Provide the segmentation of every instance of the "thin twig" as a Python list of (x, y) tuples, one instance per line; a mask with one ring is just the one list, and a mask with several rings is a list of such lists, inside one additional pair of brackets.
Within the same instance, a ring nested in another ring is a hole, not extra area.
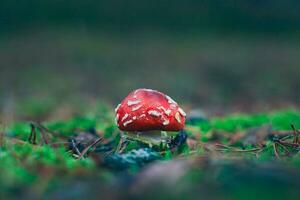
[(71, 143), (73, 148), (76, 152), (79, 156), (81, 154), (78, 148), (77, 147), (77, 146), (74, 139), (71, 139)]
[(293, 143), (299, 143), (298, 139), (298, 135), (299, 131), (297, 130), (293, 124), (291, 124), (291, 126), (294, 132), (294, 138)]
[(280, 158), (277, 148), (276, 143), (273, 143), (273, 147), (275, 156), (279, 159), (280, 159)]
[(127, 142), (125, 140), (122, 145), (122, 146), (118, 152), (118, 153), (122, 153), (126, 148), (127, 146)]
[(89, 149), (93, 147), (103, 140), (103, 138), (101, 137), (97, 139), (91, 144), (82, 151), (78, 158), (79, 159), (80, 159), (87, 153)]
[(119, 142), (116, 148), (115, 152), (118, 153), (119, 153), (120, 150), (123, 145), (123, 144), (125, 141), (124, 137), (126, 136), (122, 133), (121, 133)]
[(223, 147), (227, 149), (232, 149), (232, 147), (225, 145), (217, 143), (214, 145), (217, 146)]
[(289, 155), (290, 153), (290, 152), (286, 146), (278, 142), (276, 143), (281, 146), (287, 153), (284, 155)]
[(43, 141), (45, 144), (49, 144), (49, 140), (47, 135), (45, 131), (43, 130), (45, 129), (39, 128), (40, 130)]
[(34, 124), (35, 123), (30, 123), (31, 129), (31, 131), (28, 139), (29, 143), (36, 145), (37, 144), (36, 141), (36, 128)]
[(37, 144), (37, 134), (36, 129), (38, 128), (41, 134), (42, 139), (45, 144), (49, 144), (49, 140), (46, 133), (42, 127), (42, 126), (37, 123), (33, 122), (30, 123), (31, 128), (31, 132), (29, 137), (28, 140), (29, 142), (33, 144)]
[(216, 150), (224, 151), (239, 152), (255, 152), (259, 150), (261, 150), (261, 148), (247, 149), (243, 150), (245, 149), (240, 149), (236, 148), (221, 144), (217, 143), (216, 145), (215, 143), (215, 146), (219, 146), (224, 148), (226, 149), (218, 149)]
[(36, 122), (36, 126), (40, 128), (41, 129), (42, 129), (48, 133), (52, 134), (53, 135), (59, 135), (59, 134), (55, 132), (50, 130), (40, 123), (38, 122)]
[(215, 149), (218, 151), (224, 151), (235, 152), (239, 153), (240, 151), (240, 153), (251, 152), (256, 152), (260, 150), (261, 150), (261, 148), (257, 148), (246, 150), (241, 149), (237, 149), (231, 148), (233, 149)]
[(296, 147), (300, 146), (300, 143), (296, 143), (283, 141), (278, 141), (276, 142), (280, 143), (284, 145), (287, 145), (291, 146)]
[(259, 158), (259, 153), (261, 153), (264, 149), (265, 148), (261, 148), (261, 149), (255, 152), (256, 159), (257, 158)]

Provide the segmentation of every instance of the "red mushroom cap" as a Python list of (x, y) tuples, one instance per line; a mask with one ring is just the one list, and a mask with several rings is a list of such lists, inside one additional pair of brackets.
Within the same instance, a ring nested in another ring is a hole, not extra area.
[(177, 103), (168, 96), (158, 91), (149, 89), (137, 89), (129, 94), (117, 107), (115, 110), (116, 112), (116, 122), (119, 128), (124, 131), (149, 131), (153, 130), (174, 131), (178, 131), (184, 128), (186, 114), (178, 105)]

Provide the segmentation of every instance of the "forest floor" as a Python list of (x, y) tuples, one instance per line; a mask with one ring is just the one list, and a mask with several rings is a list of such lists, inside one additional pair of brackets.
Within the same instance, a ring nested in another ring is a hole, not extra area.
[(194, 199), (199, 197), (206, 199), (295, 199), (300, 196), (300, 131), (300, 111), (296, 108), (265, 113), (233, 113), (223, 117), (208, 117), (197, 115), (188, 117), (185, 129), (162, 144), (154, 146), (143, 142), (126, 137), (120, 137), (120, 132), (114, 121), (114, 113), (107, 106), (101, 106), (92, 112), (65, 120), (37, 122), (16, 122), (5, 126), (1, 124), (0, 155), (0, 199), (20, 199), (74, 199), (139, 199)]

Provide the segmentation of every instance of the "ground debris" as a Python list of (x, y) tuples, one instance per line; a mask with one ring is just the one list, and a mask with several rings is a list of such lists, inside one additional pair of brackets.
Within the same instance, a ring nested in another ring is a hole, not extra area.
[(122, 170), (134, 167), (141, 167), (148, 163), (158, 160), (162, 158), (159, 153), (156, 152), (149, 148), (140, 148), (142, 149), (132, 150), (127, 153), (121, 154), (115, 153), (111, 155), (104, 158), (104, 164), (105, 166), (113, 169)]

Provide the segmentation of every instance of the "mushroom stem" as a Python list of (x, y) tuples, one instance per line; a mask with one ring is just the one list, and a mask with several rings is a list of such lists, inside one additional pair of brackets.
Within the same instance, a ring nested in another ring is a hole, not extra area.
[(156, 146), (158, 146), (165, 142), (171, 137), (179, 133), (175, 132), (157, 131), (147, 131), (145, 132), (126, 132), (126, 137), (128, 140), (140, 142), (149, 145), (149, 147)]

